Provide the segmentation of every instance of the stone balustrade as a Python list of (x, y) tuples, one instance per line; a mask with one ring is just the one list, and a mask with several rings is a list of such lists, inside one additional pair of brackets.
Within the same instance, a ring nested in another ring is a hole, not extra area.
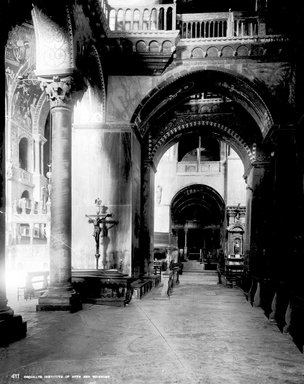
[(199, 163), (196, 161), (187, 161), (183, 162), (178, 162), (177, 165), (177, 174), (192, 173), (219, 173), (221, 170), (221, 163), (218, 161), (206, 161)]
[(138, 6), (132, 9), (127, 7), (111, 8), (109, 6), (105, 6), (105, 1), (101, 0), (101, 3), (104, 8), (104, 12), (108, 17), (109, 27), (111, 31), (120, 32), (128, 32), (145, 31), (147, 32), (156, 31), (175, 30), (176, 20), (176, 4), (154, 5), (150, 7), (144, 6)]
[(16, 170), (18, 174), (18, 178), (20, 182), (28, 184), (33, 184), (33, 180), (32, 173), (29, 172), (25, 170), (20, 168), (16, 168)]
[(109, 6), (105, 0), (100, 0), (102, 10), (111, 31), (116, 32), (159, 31), (172, 30), (176, 30), (176, 22), (181, 32), (181, 39), (232, 38), (256, 37), (264, 33), (264, 29), (259, 27), (263, 24), (259, 24), (257, 16), (247, 16), (241, 12), (224, 12), (212, 13), (184, 14), (176, 15), (176, 3), (170, 4), (154, 5), (150, 7), (144, 6), (138, 6), (134, 8), (122, 7), (113, 8)]
[(259, 30), (258, 17), (246, 17), (240, 12), (221, 12), (217, 13), (191, 14), (183, 14), (179, 15), (177, 20), (181, 34), (181, 39), (194, 39), (227, 38), (232, 38), (257, 37), (259, 34)]

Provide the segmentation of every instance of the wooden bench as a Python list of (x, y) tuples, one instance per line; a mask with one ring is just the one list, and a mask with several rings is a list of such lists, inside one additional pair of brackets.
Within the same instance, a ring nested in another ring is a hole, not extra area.
[(26, 273), (25, 286), (19, 287), (17, 289), (17, 298), (18, 302), (21, 297), (22, 297), (26, 300), (38, 297), (45, 292), (48, 286), (49, 271), (38, 271), (34, 272), (30, 272)]
[(225, 266), (225, 272), (226, 284), (231, 286), (236, 285), (239, 283), (242, 277), (244, 268), (244, 259), (242, 258), (233, 257), (229, 257), (226, 259)]
[(134, 291), (133, 294), (133, 298), (138, 299), (140, 299), (152, 289), (153, 283), (151, 279), (144, 279), (142, 280), (137, 280), (132, 283), (131, 284), (132, 287)]

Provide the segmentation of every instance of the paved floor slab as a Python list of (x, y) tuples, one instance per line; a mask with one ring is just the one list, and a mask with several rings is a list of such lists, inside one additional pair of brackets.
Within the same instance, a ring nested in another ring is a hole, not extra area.
[(28, 322), (28, 334), (26, 338), (0, 350), (0, 383), (36, 383), (137, 384), (169, 384), (173, 383), (202, 384), (260, 384), (281, 383), (304, 384), (304, 358), (288, 336), (280, 333), (275, 324), (269, 322), (260, 309), (251, 307), (240, 290), (217, 285), (217, 277), (184, 273), (180, 278), (180, 284), (174, 288), (172, 296), (168, 299), (165, 287), (159, 287), (141, 300), (133, 301), (127, 308), (103, 306), (85, 305), (84, 310), (74, 314), (55, 312), (35, 312), (35, 301), (14, 303), (16, 312), (21, 313)]

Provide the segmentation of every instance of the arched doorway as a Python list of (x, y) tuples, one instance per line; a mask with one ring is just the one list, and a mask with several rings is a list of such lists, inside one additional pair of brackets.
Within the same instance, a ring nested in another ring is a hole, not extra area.
[(192, 259), (206, 262), (208, 261), (215, 260), (219, 251), (224, 248), (224, 234), (225, 204), (223, 199), (216, 190), (208, 186), (196, 184), (184, 188), (177, 193), (174, 197), (171, 204), (171, 228), (172, 232), (177, 239), (178, 248), (183, 250), (184, 259)]
[[(247, 194), (246, 238), (244, 242), (244, 252), (249, 254), (251, 248), (264, 255), (268, 245), (266, 236), (259, 236), (265, 231), (261, 228), (267, 224), (267, 207), (270, 197), (267, 193), (257, 194), (258, 189), (263, 189), (266, 182), (271, 181), (270, 152), (263, 141), (273, 127), (273, 116), (267, 103), (256, 85), (241, 75), (227, 70), (217, 68), (191, 69), (176, 68), (163, 76), (163, 81), (144, 98), (133, 116), (132, 121), (143, 138), (142, 153), (142, 166), (143, 182), (142, 192), (143, 232), (142, 236), (143, 240), (142, 248), (145, 257), (151, 261), (153, 253), (153, 218), (154, 203), (150, 200), (154, 193), (154, 176), (159, 162), (165, 152), (176, 143), (186, 143), (188, 135), (199, 137), (206, 141), (222, 141), (234, 150), (242, 161), (244, 170), (244, 177), (248, 185)], [(189, 149), (185, 144), (185, 153)]]

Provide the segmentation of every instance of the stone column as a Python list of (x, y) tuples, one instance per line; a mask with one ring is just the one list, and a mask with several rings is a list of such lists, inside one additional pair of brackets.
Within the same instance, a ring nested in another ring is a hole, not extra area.
[(188, 249), (187, 245), (188, 235), (188, 228), (184, 228), (184, 255), (187, 259), (188, 257)]
[(52, 138), (52, 151), (51, 202), (51, 228), (50, 251), (50, 284), (46, 293), (40, 298), (37, 307), (37, 311), (46, 310), (68, 310), (73, 311), (81, 308), (78, 296), (72, 288), (71, 281), (71, 221), (72, 217), (71, 206), (71, 123), (72, 112), (71, 89), (72, 78), (70, 76), (65, 78), (54, 77), (52, 82), (42, 82), (42, 87), (45, 91), (51, 104)]
[(269, 170), (269, 162), (265, 161), (255, 162), (247, 173), (246, 180), (247, 186), (246, 219), (246, 228), (244, 246), (245, 260), (251, 274), (258, 276), (262, 273), (266, 275), (270, 267), (267, 265), (268, 259), (268, 255), (271, 233), (271, 209), (270, 204), (272, 196), (272, 191), (270, 183)]
[(176, 17), (176, 0), (174, 0), (173, 3), (174, 3), (173, 7), (172, 18), (172, 30), (176, 30), (176, 22), (177, 24)]
[(298, 180), (297, 157), (295, 131), (293, 126), (287, 126), (283, 127), (277, 127), (270, 139), (273, 145), (274, 171), (274, 192), (272, 197), (273, 221), (273, 232), (272, 236), (273, 244), (273, 249), (272, 268), (277, 279), (290, 282), (293, 287), (302, 287), (302, 277), (303, 259), (302, 252), (297, 247), (297, 235), (302, 235), (303, 230), (301, 213), (297, 211), (298, 202), (300, 198), (301, 190), (300, 180)]
[(34, 160), (35, 158), (34, 165), (34, 173), (40, 174), (40, 142), (39, 135), (35, 135), (34, 138)]
[(142, 214), (141, 237), (141, 244), (140, 248), (143, 253), (143, 272), (149, 274), (153, 272), (153, 259), (154, 237), (154, 191), (155, 173), (155, 169), (154, 164), (148, 161), (144, 161), (143, 164), (142, 187)]
[(30, 242), (31, 246), (33, 244), (34, 232), (34, 223), (29, 223), (30, 231), (29, 230), (30, 236)]
[(43, 175), (44, 173), (44, 145), (45, 141), (40, 141), (40, 174)]

